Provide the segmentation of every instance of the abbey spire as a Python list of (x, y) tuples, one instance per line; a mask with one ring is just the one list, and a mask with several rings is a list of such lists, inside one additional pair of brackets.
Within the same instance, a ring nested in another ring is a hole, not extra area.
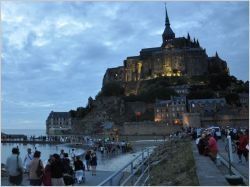
[(165, 10), (166, 14), (165, 21), (165, 27), (164, 31), (162, 35), (163, 42), (162, 46), (164, 46), (166, 42), (170, 40), (175, 38), (175, 34), (172, 30), (170, 26), (170, 23), (167, 11), (166, 4), (165, 5)]

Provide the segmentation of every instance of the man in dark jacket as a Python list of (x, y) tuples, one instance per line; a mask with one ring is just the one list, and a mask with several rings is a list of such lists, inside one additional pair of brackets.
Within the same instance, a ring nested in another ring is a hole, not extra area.
[(54, 154), (52, 158), (51, 169), (51, 176), (52, 186), (64, 186), (65, 184), (63, 178), (63, 164), (61, 160), (59, 155), (58, 154)]

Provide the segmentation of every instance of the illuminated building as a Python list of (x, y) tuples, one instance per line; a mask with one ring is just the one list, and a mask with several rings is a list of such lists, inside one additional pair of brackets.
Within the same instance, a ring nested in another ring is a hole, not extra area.
[(108, 68), (103, 79), (103, 84), (114, 81), (119, 81), (123, 83), (138, 82), (136, 81), (144, 80), (153, 79), (157, 77), (182, 76), (194, 76), (205, 75), (209, 73), (221, 73), (219, 72), (229, 73), (226, 62), (221, 59), (216, 52), (215, 57), (210, 57), (206, 54), (206, 50), (200, 46), (198, 39), (191, 39), (189, 34), (185, 37), (176, 37), (175, 34), (171, 28), (169, 18), (166, 10), (165, 28), (162, 37), (162, 45), (159, 47), (149, 48), (145, 48), (141, 50), (139, 56), (132, 56), (125, 58), (123, 66), (115, 68)]
[(186, 112), (186, 97), (171, 97), (171, 99), (169, 100), (157, 100), (155, 104), (154, 111), (155, 115), (155, 122), (165, 122), (168, 124), (173, 124), (178, 125), (182, 124), (182, 114)]

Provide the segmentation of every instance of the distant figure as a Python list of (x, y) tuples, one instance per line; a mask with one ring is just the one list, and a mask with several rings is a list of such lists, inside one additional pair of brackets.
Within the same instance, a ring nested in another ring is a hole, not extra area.
[(104, 147), (102, 146), (101, 145), (100, 150), (102, 156), (103, 158), (104, 152)]
[(24, 168), (27, 173), (29, 173), (29, 167), (31, 162), (33, 158), (33, 156), (31, 152), (31, 148), (28, 148), (27, 151), (27, 153), (24, 159)]
[(75, 156), (76, 158), (75, 154), (74, 149), (72, 149), (71, 156), (72, 160), (75, 161)]
[(46, 186), (52, 186), (51, 177), (51, 169), (52, 155), (48, 160), (47, 165), (45, 167), (43, 179), (43, 185)]
[(81, 161), (79, 156), (77, 156), (76, 159), (75, 163), (74, 161), (75, 172), (75, 176), (78, 184), (82, 182), (85, 182), (85, 166), (83, 162)]
[(87, 169), (88, 172), (90, 167), (90, 162), (91, 154), (90, 150), (88, 150), (85, 156), (86, 163)]
[[(40, 158), (41, 154), (41, 152), (39, 151), (35, 151), (33, 160), (31, 161), (30, 166), (30, 170), (29, 174), (30, 184), (32, 186), (41, 186), (42, 182), (42, 178), (44, 171), (44, 167), (42, 162)], [(39, 172), (37, 171), (40, 170)]]
[(60, 158), (63, 159), (64, 157), (64, 150), (62, 149), (60, 153)]
[(94, 151), (91, 155), (90, 163), (92, 171), (92, 175), (96, 175), (96, 171), (97, 161), (96, 153)]
[(7, 158), (6, 165), (6, 169), (9, 175), (9, 183), (12, 185), (21, 185), (23, 176), (23, 173), (22, 160), (19, 156), (19, 149), (17, 148), (13, 148), (12, 151), (12, 155)]
[(63, 165), (59, 155), (58, 154), (54, 154), (52, 158), (51, 167), (51, 178), (52, 186), (64, 186), (65, 184), (63, 178)]

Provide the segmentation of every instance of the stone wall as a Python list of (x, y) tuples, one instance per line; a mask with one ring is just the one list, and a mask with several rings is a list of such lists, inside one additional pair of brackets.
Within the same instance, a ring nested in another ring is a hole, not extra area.
[(183, 126), (199, 127), (201, 126), (201, 122), (200, 115), (199, 113), (183, 113)]
[(176, 126), (170, 125), (168, 126), (164, 123), (146, 122), (128, 122), (124, 123), (120, 130), (120, 134), (123, 135), (168, 135), (175, 132), (179, 130), (181, 130), (181, 128), (180, 126)]
[(217, 115), (219, 116), (211, 117), (202, 117), (201, 120), (201, 126), (203, 127), (207, 127), (215, 124), (221, 127), (231, 126), (232, 127), (243, 127), (248, 128), (249, 124), (249, 118), (248, 116), (244, 116), (238, 115), (240, 116), (232, 115)]

